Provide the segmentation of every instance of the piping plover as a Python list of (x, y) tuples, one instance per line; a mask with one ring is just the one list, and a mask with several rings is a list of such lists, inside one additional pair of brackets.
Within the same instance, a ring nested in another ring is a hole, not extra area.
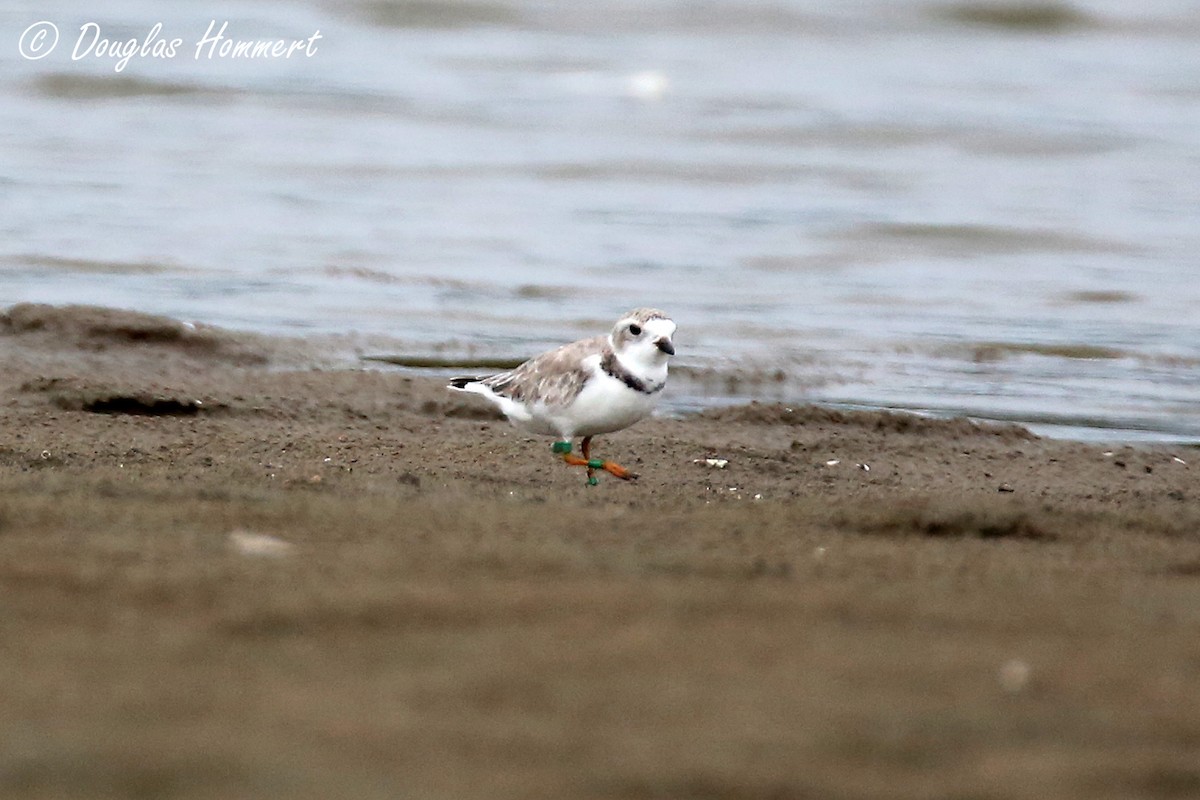
[[(485, 377), (461, 377), (452, 379), (448, 388), (480, 394), (494, 402), (512, 423), (531, 432), (558, 437), (551, 448), (569, 465), (586, 467), (589, 485), (597, 484), (593, 471), (602, 470), (627, 481), (638, 476), (611, 461), (591, 458), (590, 448), (592, 437), (624, 429), (650, 414), (667, 380), (669, 358), (676, 353), (672, 339), (677, 326), (664, 312), (650, 308), (639, 308), (622, 315), (608, 335), (576, 341), (531, 359), (509, 371)], [(572, 453), (572, 439), (581, 435), (581, 457)]]

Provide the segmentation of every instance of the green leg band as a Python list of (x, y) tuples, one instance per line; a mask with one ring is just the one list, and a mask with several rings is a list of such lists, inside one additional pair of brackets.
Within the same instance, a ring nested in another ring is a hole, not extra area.
[(552, 452), (558, 454), (569, 454), (572, 450), (572, 445), (570, 441), (555, 441), (552, 446)]
[(603, 469), (606, 461), (599, 459), (592, 459), (588, 461), (587, 466), (592, 469)]
[(593, 476), (589, 476), (587, 480), (587, 485), (593, 486), (598, 485), (598, 479)]

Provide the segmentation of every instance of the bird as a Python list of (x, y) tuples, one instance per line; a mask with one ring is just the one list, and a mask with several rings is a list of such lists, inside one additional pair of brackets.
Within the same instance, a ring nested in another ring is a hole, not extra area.
[[(588, 485), (597, 485), (597, 469), (624, 480), (635, 480), (638, 475), (611, 461), (591, 457), (592, 438), (627, 428), (652, 412), (667, 382), (669, 359), (676, 354), (673, 337), (678, 326), (663, 310), (641, 307), (623, 314), (608, 334), (575, 341), (530, 359), (511, 370), (483, 377), (457, 377), (450, 380), (448, 389), (478, 394), (493, 402), (513, 424), (532, 433), (557, 437), (551, 448), (567, 465), (585, 467)], [(581, 437), (580, 456), (572, 453), (574, 438)]]

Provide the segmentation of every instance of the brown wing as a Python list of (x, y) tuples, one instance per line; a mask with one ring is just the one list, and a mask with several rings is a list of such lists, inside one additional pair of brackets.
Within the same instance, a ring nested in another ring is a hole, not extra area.
[(487, 386), (495, 393), (521, 403), (532, 404), (540, 402), (551, 407), (559, 407), (567, 405), (575, 398), (592, 375), (582, 364), (588, 356), (602, 353), (607, 348), (607, 338), (602, 336), (571, 343), (547, 352), (525, 362), (512, 370), (485, 378), (480, 382)]

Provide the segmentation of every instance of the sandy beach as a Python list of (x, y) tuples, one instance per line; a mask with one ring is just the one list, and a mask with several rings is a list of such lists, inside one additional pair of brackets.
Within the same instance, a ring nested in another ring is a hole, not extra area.
[(641, 473), (635, 484), (606, 478), (594, 488), (550, 454), (550, 441), (516, 431), (478, 398), (446, 392), (441, 381), (386, 369), (318, 368), (303, 344), (106, 309), (17, 305), (0, 316), (0, 588), (4, 596), (0, 792), (5, 798), (132, 797), (575, 798), (1159, 798), (1200, 796), (1200, 450), (1186, 447), (1106, 447), (1040, 439), (1019, 427), (759, 403), (652, 421), (596, 441), (600, 453)]

